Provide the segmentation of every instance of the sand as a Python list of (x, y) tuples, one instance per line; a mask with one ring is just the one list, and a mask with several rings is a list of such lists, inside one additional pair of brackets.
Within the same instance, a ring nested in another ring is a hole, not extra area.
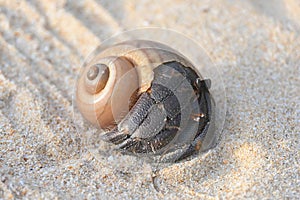
[[(296, 0), (243, 1), (233, 0), (199, 1), (167, 0), (156, 2), (148, 0), (130, 1), (91, 0), (83, 1), (54, 1), (22, 0), (18, 1), (0, 0), (0, 170), (0, 199), (181, 199), (300, 199), (300, 156), (299, 152), (300, 124), (300, 2)], [(157, 180), (161, 191), (157, 192), (153, 187), (148, 165), (129, 165), (127, 168), (114, 159), (96, 159), (91, 152), (87, 150), (77, 132), (73, 117), (72, 96), (77, 74), (85, 57), (105, 39), (118, 32), (148, 26), (166, 27), (181, 32), (192, 38), (202, 45), (221, 71), (226, 91), (226, 119), (220, 144), (205, 156), (197, 156), (192, 160), (168, 166), (160, 171)]]

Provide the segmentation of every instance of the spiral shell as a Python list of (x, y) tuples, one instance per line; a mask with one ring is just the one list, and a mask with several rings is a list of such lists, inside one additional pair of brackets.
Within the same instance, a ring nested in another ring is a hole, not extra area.
[(105, 129), (114, 126), (127, 114), (139, 95), (147, 90), (150, 86), (153, 79), (153, 69), (165, 62), (176, 61), (188, 67), (193, 67), (191, 63), (186, 60), (184, 56), (167, 46), (157, 42), (142, 40), (131, 40), (111, 46), (102, 49), (93, 59), (86, 63), (80, 75), (77, 86), (76, 92), (77, 106), (82, 114), (88, 121), (97, 126)]
[(143, 156), (147, 155), (150, 159), (154, 160), (163, 155), (166, 162), (180, 160), (197, 151), (203, 151), (207, 149), (208, 142), (204, 141), (207, 137), (211, 141), (209, 129), (213, 126), (212, 116), (213, 112), (212, 98), (209, 90), (211, 83), (210, 79), (204, 79), (186, 57), (175, 50), (163, 44), (146, 40), (131, 40), (109, 46), (101, 47), (97, 52), (84, 66), (79, 77), (76, 90), (76, 102), (78, 108), (85, 119), (103, 130), (98, 134), (100, 139), (113, 144), (119, 149), (126, 153)]

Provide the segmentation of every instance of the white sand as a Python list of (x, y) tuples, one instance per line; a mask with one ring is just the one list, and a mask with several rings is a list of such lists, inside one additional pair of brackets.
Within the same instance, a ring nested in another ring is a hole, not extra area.
[[(300, 129), (300, 5), (299, 0), (240, 1), (236, 0), (199, 1), (167, 0), (154, 2), (149, 0), (127, 1), (94, 0), (80, 1), (18, 1), (0, 0), (0, 169), (0, 199), (26, 198), (31, 199), (75, 198), (82, 199), (129, 199), (180, 199), (184, 198), (203, 199), (225, 198), (230, 199), (250, 198), (255, 199), (299, 199), (300, 193), (299, 139)], [(170, 28), (186, 34), (204, 46), (223, 74), (226, 88), (227, 100), (227, 114), (221, 143), (205, 158), (197, 157), (191, 161), (172, 165), (162, 170), (158, 178), (162, 192), (157, 192), (153, 189), (149, 172), (142, 173), (143, 166), (137, 166), (126, 171), (116, 170), (117, 164), (97, 160), (85, 149), (77, 135), (72, 116), (72, 91), (82, 60), (102, 41), (116, 32), (145, 26), (156, 26)]]

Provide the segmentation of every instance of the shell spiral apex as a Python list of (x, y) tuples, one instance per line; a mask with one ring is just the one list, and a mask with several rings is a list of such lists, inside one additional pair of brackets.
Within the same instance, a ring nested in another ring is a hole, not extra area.
[(86, 63), (79, 77), (76, 90), (76, 101), (78, 109), (86, 120), (103, 130), (101, 138), (106, 141), (112, 143), (125, 152), (137, 155), (161, 155), (167, 152), (166, 161), (173, 161), (180, 160), (190, 155), (194, 152), (201, 150), (205, 136), (212, 125), (213, 107), (212, 97), (209, 90), (212, 83), (209, 79), (204, 79), (190, 61), (181, 54), (168, 46), (160, 43), (146, 40), (130, 40), (104, 48), (93, 57), (90, 61)]

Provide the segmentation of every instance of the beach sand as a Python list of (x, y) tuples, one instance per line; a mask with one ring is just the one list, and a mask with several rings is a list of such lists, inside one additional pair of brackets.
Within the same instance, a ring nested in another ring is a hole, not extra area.
[[(234, 0), (199, 1), (167, 0), (154, 2), (149, 0), (129, 1), (92, 0), (80, 1), (56, 1), (22, 0), (18, 1), (0, 0), (0, 178), (0, 199), (195, 199), (300, 199), (300, 145), (299, 141), (300, 135), (300, 0), (242, 1)], [(116, 161), (110, 163), (108, 159), (96, 159), (91, 152), (87, 150), (77, 131), (73, 118), (72, 100), (74, 85), (82, 63), (91, 51), (113, 34), (126, 30), (151, 26), (169, 28), (187, 35), (202, 45), (220, 70), (223, 78), (226, 92), (226, 119), (223, 130), (221, 143), (206, 156), (197, 156), (192, 160), (171, 165), (161, 170), (157, 178), (161, 192), (157, 192), (153, 187), (149, 170), (146, 165), (129, 165), (128, 169)]]

